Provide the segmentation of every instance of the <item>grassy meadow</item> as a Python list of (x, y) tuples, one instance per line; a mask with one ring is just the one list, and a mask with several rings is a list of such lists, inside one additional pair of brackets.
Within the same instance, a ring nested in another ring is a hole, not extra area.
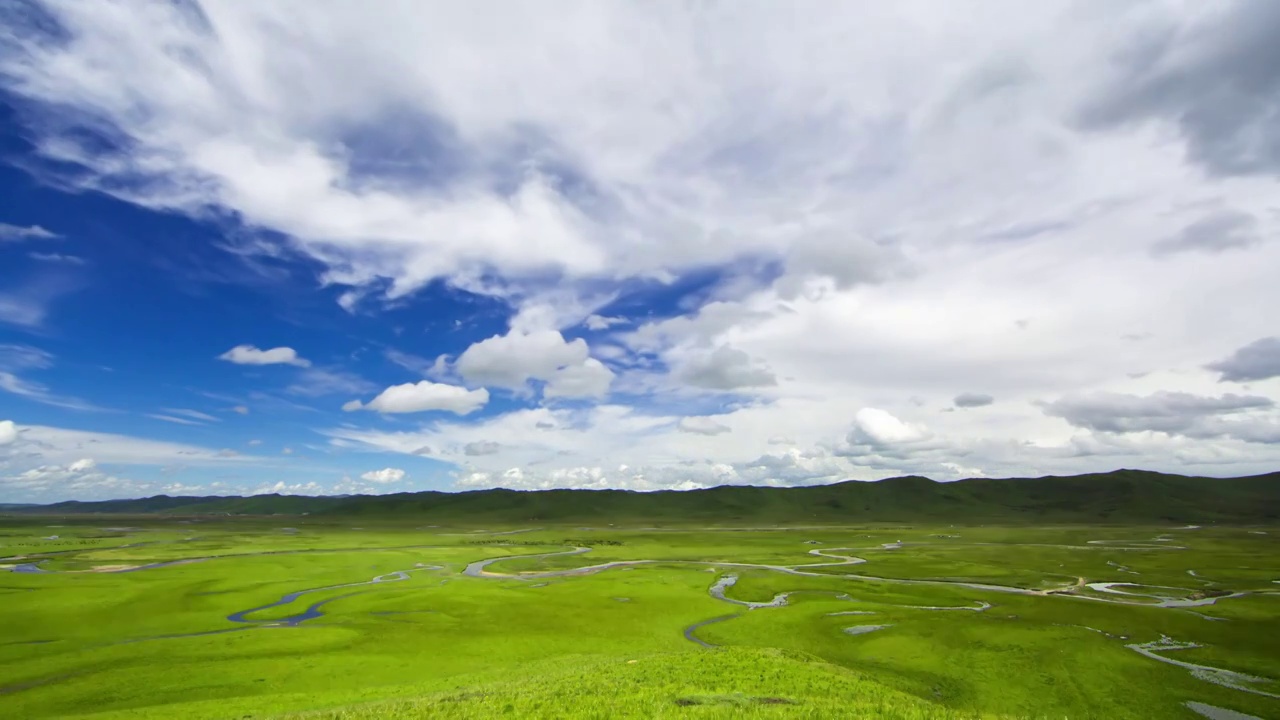
[(1262, 718), (1280, 717), (1280, 532), (1275, 526), (890, 524), (701, 527), (689, 523), (454, 525), (403, 517), (16, 515), (0, 518), (0, 718), (212, 718), (749, 717), (954, 719), (967, 718), (1198, 718), (1186, 703), (1201, 703)]

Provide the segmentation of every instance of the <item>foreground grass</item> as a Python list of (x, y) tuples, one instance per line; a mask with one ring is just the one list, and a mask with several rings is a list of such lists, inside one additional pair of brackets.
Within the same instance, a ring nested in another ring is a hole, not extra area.
[(951, 710), (892, 689), (840, 667), (799, 654), (775, 650), (726, 649), (703, 654), (667, 654), (593, 664), (581, 668), (407, 700), (370, 704), (324, 712), (287, 716), (288, 720), (340, 720), (434, 718), (463, 719), (508, 716), (524, 718), (872, 718), (890, 720), (967, 720), (983, 716)]
[[(418, 519), (240, 518), (0, 518), (0, 556), (22, 556), (51, 572), (0, 575), (0, 718), (180, 719), (184, 718), (785, 717), (1196, 719), (1184, 702), (1202, 702), (1264, 718), (1280, 716), (1280, 701), (1214, 685), (1181, 668), (1139, 655), (1125, 646), (1169, 637), (1199, 646), (1169, 656), (1273, 679), (1280, 674), (1280, 528), (1210, 527), (866, 525), (841, 527), (757, 528), (528, 526), (436, 527)], [(1166, 587), (1169, 594), (1253, 592), (1193, 611), (1001, 592), (952, 584), (894, 582), (906, 580), (977, 580), (1024, 588), (1060, 587), (1080, 579)], [(585, 575), (531, 579), (472, 578), (461, 574), (468, 562), (560, 551), (573, 546), (592, 547), (590, 554), (500, 561), (493, 572), (574, 568), (611, 560), (650, 559), (662, 562)], [(252, 615), (259, 622), (286, 618), (324, 600), (324, 615), (297, 627), (237, 624), (226, 617), (305, 589), (360, 583), (396, 571), (407, 571), (407, 580), (328, 589)], [(796, 565), (824, 561), (809, 552), (843, 547), (868, 562), (807, 577), (719, 564), (736, 562)], [(750, 610), (711, 597), (707, 589), (728, 571), (740, 576), (727, 597), (757, 603), (791, 592), (787, 606)], [(92, 570), (184, 559), (201, 561), (120, 574)], [(695, 631), (713, 650), (693, 644), (683, 634), (692, 625), (735, 612), (737, 617)], [(857, 636), (843, 631), (862, 624), (885, 627)]]

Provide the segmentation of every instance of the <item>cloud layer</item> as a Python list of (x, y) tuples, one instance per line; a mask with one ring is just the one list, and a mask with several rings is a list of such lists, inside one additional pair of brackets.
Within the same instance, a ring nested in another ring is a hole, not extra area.
[[(306, 431), (330, 452), (401, 454), (459, 486), (684, 488), (729, 483), (801, 484), (917, 472), (940, 478), (1110, 469), (1120, 465), (1224, 475), (1260, 471), (1280, 464), (1280, 347), (1272, 308), (1279, 307), (1280, 79), (1276, 72), (1280, 5), (1264, 0), (1219, 3), (983, 0), (957, 7), (922, 0), (800, 8), (780, 4), (567, 2), (551, 21), (542, 8), (489, 2), (385, 8), (338, 2), (120, 3), (35, 2), (42, 12), (0, 9), (0, 79), (32, 119), (33, 174), (55, 188), (99, 191), (145, 208), (223, 223), (237, 257), (305, 265), (317, 291), (347, 319), (396, 314), (396, 328), (320, 348), (285, 334), (274, 339), (304, 348), (239, 345), (217, 357), (238, 365), (291, 365), (279, 397), (325, 406)], [(90, 406), (44, 383), (53, 358), (29, 354), (0, 367), (0, 390), (63, 410)], [(0, 294), (0, 322), (28, 331), (43, 327), (55, 289), (34, 284)], [(403, 310), (416, 298), (449, 292), (504, 309), (503, 323)], [(172, 431), (207, 431), (219, 423), (158, 402), (150, 409)], [(62, 450), (20, 468), (70, 476), (82, 455)], [(374, 380), (343, 365), (374, 355), (398, 373)], [(0, 225), (5, 243), (51, 237), (41, 226)], [(235, 399), (248, 420), (271, 417), (266, 406)], [(59, 431), (24, 427), (7, 448)], [(427, 334), (433, 349), (388, 347)], [(240, 338), (271, 338), (244, 332), (203, 351), (207, 357)]]

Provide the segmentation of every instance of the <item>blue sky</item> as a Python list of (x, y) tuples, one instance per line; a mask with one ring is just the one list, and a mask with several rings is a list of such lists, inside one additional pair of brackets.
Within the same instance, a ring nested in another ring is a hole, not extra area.
[(1263, 472), (1280, 464), (1280, 329), (1270, 308), (1279, 305), (1280, 160), (1276, 154), (1280, 80), (1256, 77), (1280, 18), (1272, 3), (1239, 1), (1204, 11), (1161, 0), (1138, 0), (1119, 13), (1108, 3), (978, 3), (962, 18), (907, 3), (879, 13), (851, 7), (779, 18), (780, 8), (585, 3), (551, 24), (531, 7), (503, 5), (499, 24), (484, 7), (353, 10), (340, 3), (70, 3), (23, 0), (0, 10), (0, 503), (168, 494), (334, 493), (562, 487), (684, 489), (724, 484), (796, 485), (917, 473), (940, 479), (1081, 472), (1126, 466), (1218, 476)]

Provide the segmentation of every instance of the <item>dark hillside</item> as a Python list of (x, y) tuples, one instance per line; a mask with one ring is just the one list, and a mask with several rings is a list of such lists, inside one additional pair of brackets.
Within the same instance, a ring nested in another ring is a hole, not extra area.
[(321, 497), (266, 495), (247, 497), (158, 497), (100, 502), (67, 502), (44, 506), (8, 507), (7, 512), (54, 514), (89, 513), (190, 515), (195, 514), (366, 516), (420, 517), (444, 522), (477, 521), (497, 523), (650, 521), (654, 522), (773, 523), (872, 521), (1055, 522), (1199, 522), (1270, 523), (1280, 521), (1280, 473), (1240, 478), (1204, 478), (1133, 470), (1065, 477), (971, 479), (942, 484), (916, 475), (871, 482), (850, 481), (822, 486), (787, 488), (725, 486), (701, 490), (642, 493), (618, 490), (569, 490), (519, 491), (500, 489), (459, 493), (425, 492), (375, 496)]
[(248, 497), (158, 497), (100, 502), (62, 502), (44, 506), (0, 506), (7, 512), (37, 512), (41, 514), (78, 514), (103, 511), (109, 514), (395, 516), (443, 521), (484, 521), (488, 523), (607, 523), (613, 521), (668, 523), (840, 523), (844, 521), (1006, 521), (1010, 523), (1149, 523), (1274, 523), (1280, 519), (1280, 472), (1245, 478), (1197, 478), (1135, 470), (1117, 470), (1112, 473), (1037, 478), (973, 479), (941, 484), (922, 477), (889, 478), (875, 482), (847, 482), (815, 487), (779, 488), (727, 486), (683, 492), (578, 491), (574, 488), (533, 491), (419, 492), (380, 496), (317, 497), (267, 495)]

